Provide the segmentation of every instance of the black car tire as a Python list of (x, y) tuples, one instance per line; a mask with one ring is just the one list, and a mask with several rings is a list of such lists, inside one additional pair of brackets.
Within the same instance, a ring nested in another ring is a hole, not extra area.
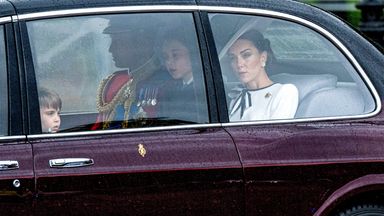
[(369, 204), (371, 205), (360, 205), (354, 206), (335, 215), (340, 216), (384, 216), (384, 206), (380, 205), (375, 205)]

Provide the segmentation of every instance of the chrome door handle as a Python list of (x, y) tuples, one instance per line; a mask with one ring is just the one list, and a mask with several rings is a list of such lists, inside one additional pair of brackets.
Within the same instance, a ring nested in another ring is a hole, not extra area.
[(53, 159), (49, 160), (49, 164), (51, 168), (66, 168), (81, 167), (93, 165), (94, 163), (93, 159), (87, 158), (63, 158), (61, 159)]
[(5, 161), (0, 161), (0, 171), (9, 170), (17, 169), (19, 168), (19, 164), (18, 161), (10, 160), (3, 160)]

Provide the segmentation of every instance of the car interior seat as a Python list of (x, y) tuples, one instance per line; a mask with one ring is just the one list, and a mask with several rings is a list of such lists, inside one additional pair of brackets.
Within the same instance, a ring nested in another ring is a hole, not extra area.
[(271, 76), (271, 78), (274, 82), (294, 84), (298, 89), (299, 93), (299, 103), (295, 118), (315, 117), (338, 116), (358, 114), (364, 113), (364, 108), (365, 102), (361, 92), (355, 83), (349, 82), (341, 83), (343, 82), (337, 82), (337, 76), (330, 74), (302, 75), (282, 73)]

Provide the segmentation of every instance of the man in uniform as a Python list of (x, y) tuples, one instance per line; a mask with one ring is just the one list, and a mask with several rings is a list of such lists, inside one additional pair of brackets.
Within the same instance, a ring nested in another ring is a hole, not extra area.
[(158, 86), (146, 84), (146, 80), (151, 79), (157, 70), (159, 72), (157, 60), (154, 54), (154, 47), (156, 38), (156, 21), (152, 18), (143, 14), (131, 14), (129, 15), (117, 15), (110, 18), (108, 27), (102, 32), (111, 36), (111, 44), (109, 49), (115, 62), (115, 66), (123, 69), (113, 73), (101, 81), (98, 91), (97, 98), (97, 106), (99, 113), (96, 124), (92, 127), (93, 130), (102, 129), (127, 128), (133, 126), (131, 120), (138, 120), (150, 117), (155, 117), (154, 108), (157, 104)]

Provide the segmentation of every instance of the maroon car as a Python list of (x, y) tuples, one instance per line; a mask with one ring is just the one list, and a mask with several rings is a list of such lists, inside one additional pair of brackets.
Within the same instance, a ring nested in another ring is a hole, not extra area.
[(382, 106), (384, 90), (384, 57), (382, 51), (342, 21), (319, 9), (295, 1), (199, 0), (146, 1), (136, 0), (5, 0), (0, 2), (0, 111), (0, 215), (285, 215), (347, 216), (384, 215), (384, 132)]

